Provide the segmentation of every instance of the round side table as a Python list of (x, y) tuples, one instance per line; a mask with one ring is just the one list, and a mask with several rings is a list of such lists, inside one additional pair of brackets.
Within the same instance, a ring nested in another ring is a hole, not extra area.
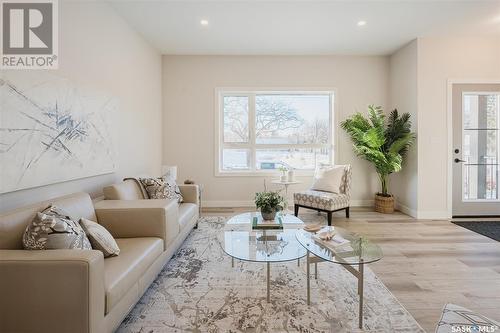
[(290, 212), (288, 209), (288, 187), (291, 185), (295, 185), (300, 184), (303, 182), (295, 181), (286, 181), (284, 182), (280, 180), (272, 180), (270, 183), (279, 185), (284, 186), (285, 190), (286, 208), (285, 206), (284, 212), (286, 213)]

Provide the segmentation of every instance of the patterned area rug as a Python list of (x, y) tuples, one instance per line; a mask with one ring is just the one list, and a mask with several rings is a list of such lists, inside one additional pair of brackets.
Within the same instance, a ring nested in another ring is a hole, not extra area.
[[(235, 267), (231, 268), (231, 259), (222, 250), (216, 235), (223, 226), (226, 218), (220, 217), (205, 217), (200, 219), (199, 229), (193, 230), (177, 253), (168, 263), (155, 281), (119, 327), (118, 332), (138, 332), (145, 333), (170, 332), (361, 332), (358, 328), (358, 300), (356, 279), (339, 265), (328, 263), (318, 263), (318, 280), (311, 279), (311, 306), (306, 305), (306, 287), (305, 258), (299, 268), (296, 261), (271, 265), (271, 303), (266, 303), (266, 275), (265, 264), (235, 261)], [(409, 332), (413, 333), (424, 332), (415, 320), (368, 267), (365, 270), (365, 287), (364, 332)]]

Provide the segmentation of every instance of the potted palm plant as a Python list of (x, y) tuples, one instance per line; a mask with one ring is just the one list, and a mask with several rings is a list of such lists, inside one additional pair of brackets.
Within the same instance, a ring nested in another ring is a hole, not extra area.
[(280, 192), (270, 191), (260, 192), (256, 193), (255, 198), (255, 203), (257, 208), (261, 210), (261, 215), (264, 220), (274, 220), (277, 212), (283, 209), (285, 204), (285, 198), (278, 193)]
[(368, 118), (365, 118), (361, 113), (357, 113), (351, 117), (341, 122), (341, 126), (347, 133), (353, 142), (353, 147), (356, 154), (361, 157), (373, 163), (380, 180), (381, 187), (381, 191), (375, 195), (375, 211), (383, 213), (392, 213), (394, 210), (394, 198), (390, 193), (388, 187), (388, 176), (393, 173), (398, 172), (402, 169), (402, 164), (408, 150), (415, 140), (416, 135), (411, 130), (410, 113), (404, 113), (400, 115), (396, 109), (391, 112), (387, 120), (382, 108), (379, 106), (370, 105), (368, 108)]

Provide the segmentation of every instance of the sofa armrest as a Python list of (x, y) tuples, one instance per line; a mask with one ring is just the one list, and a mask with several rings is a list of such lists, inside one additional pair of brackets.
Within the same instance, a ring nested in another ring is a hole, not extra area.
[(179, 220), (178, 204), (175, 200), (155, 199), (147, 200), (102, 200), (95, 204), (95, 209), (98, 221), (104, 227), (116, 238), (147, 237), (158, 237), (164, 240), (164, 250), (173, 241), (180, 231)]
[(193, 203), (199, 206), (200, 205), (199, 198), (199, 192), (200, 190), (198, 185), (194, 184), (186, 184), (182, 185), (179, 185), (179, 188), (183, 197), (185, 203)]
[(93, 250), (0, 250), (0, 332), (76, 332), (95, 333), (103, 331), (105, 294), (104, 289), (104, 261), (102, 252)]

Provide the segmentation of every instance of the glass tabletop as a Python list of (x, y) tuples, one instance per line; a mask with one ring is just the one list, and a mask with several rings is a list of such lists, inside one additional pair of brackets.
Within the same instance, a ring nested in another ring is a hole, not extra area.
[(219, 235), (219, 240), (225, 253), (237, 259), (256, 262), (281, 262), (295, 260), (306, 255), (306, 250), (297, 240), (296, 234), (297, 230), (303, 227), (303, 222), (295, 216), (289, 214), (281, 215), (283, 222), (283, 229), (275, 230), (253, 230), (251, 224), (252, 221), (255, 216), (260, 216), (259, 212), (251, 212), (237, 215), (228, 220), (224, 228)]
[[(350, 265), (365, 264), (374, 262), (380, 260), (383, 256), (381, 248), (366, 238), (356, 233), (337, 227), (332, 226), (330, 227), (325, 227), (316, 233), (308, 232), (302, 229), (296, 230), (296, 237), (299, 243), (316, 256), (328, 261), (341, 264)], [(330, 241), (321, 240), (317, 235), (323, 232), (334, 232), (334, 239)]]

